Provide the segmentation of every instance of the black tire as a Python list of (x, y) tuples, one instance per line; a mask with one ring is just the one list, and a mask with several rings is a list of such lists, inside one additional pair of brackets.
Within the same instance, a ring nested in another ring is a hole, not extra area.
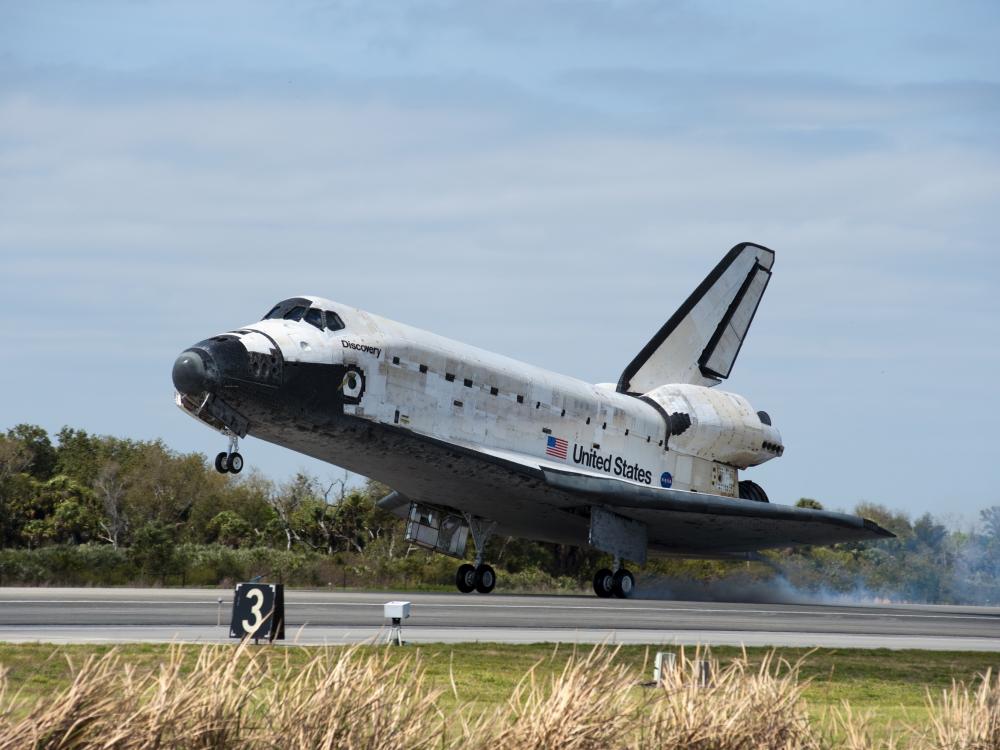
[(456, 586), (461, 593), (470, 593), (476, 589), (477, 578), (476, 573), (476, 568), (470, 564), (466, 563), (459, 566), (456, 575)]
[(223, 474), (228, 472), (227, 463), (228, 453), (222, 452), (216, 456), (215, 461), (215, 467), (216, 471)]
[(227, 457), (226, 464), (226, 468), (230, 473), (237, 474), (243, 469), (243, 459), (240, 453), (234, 452)]
[(600, 569), (595, 574), (593, 581), (593, 588), (598, 597), (605, 598), (610, 598), (613, 594), (613, 573), (608, 569)]
[(751, 501), (768, 503), (769, 499), (766, 493), (762, 487), (756, 483), (750, 480), (741, 480), (738, 484), (740, 498)]
[(496, 575), (494, 569), (490, 566), (486, 564), (482, 564), (476, 570), (476, 590), (482, 594), (487, 594), (493, 591), (496, 584)]
[(612, 586), (614, 596), (622, 599), (631, 597), (634, 592), (635, 586), (635, 580), (633, 575), (628, 570), (621, 568), (614, 574)]

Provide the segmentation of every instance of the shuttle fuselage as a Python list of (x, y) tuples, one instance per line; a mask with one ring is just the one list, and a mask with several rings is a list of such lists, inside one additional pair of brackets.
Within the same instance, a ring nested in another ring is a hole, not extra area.
[[(728, 376), (769, 278), (773, 252), (748, 243), (735, 247), (633, 361), (616, 384), (590, 384), (319, 297), (296, 297), (277, 304), (262, 320), (197, 343), (176, 360), (173, 373), (179, 407), (235, 440), (248, 434), (377, 479), (396, 490), (381, 504), (409, 519), (408, 539), (462, 557), (466, 532), (471, 531), (477, 548), (477, 564), (459, 569), (458, 588), (492, 590), (493, 570), (482, 562), (485, 539), (494, 531), (533, 539), (591, 546), (613, 554), (615, 571), (599, 570), (594, 589), (601, 595), (630, 593), (632, 575), (619, 567), (620, 558), (644, 561), (647, 549), (678, 555), (733, 556), (764, 547), (871, 536), (872, 530), (855, 517), (768, 505), (762, 488), (739, 478), (739, 472), (780, 455), (785, 448), (767, 413), (755, 411), (744, 397), (709, 387)], [(243, 461), (233, 446), (215, 461), (221, 471), (239, 471)]]

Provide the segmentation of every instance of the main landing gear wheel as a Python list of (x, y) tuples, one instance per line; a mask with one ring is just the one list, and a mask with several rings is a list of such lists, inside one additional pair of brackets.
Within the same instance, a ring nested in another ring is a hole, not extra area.
[(630, 597), (634, 591), (635, 583), (634, 576), (627, 569), (621, 568), (613, 574), (612, 588), (615, 597), (624, 599)]
[(614, 595), (614, 575), (610, 569), (600, 569), (595, 574), (593, 581), (593, 588), (598, 597), (605, 598), (609, 598)]
[(225, 452), (221, 452), (216, 456), (214, 464), (216, 471), (220, 473), (228, 473), (227, 464), (228, 454)]
[(226, 463), (226, 468), (229, 473), (239, 474), (243, 467), (243, 459), (240, 453), (234, 452), (228, 456)]
[(470, 593), (476, 589), (477, 585), (477, 571), (475, 566), (467, 563), (460, 565), (456, 574), (456, 585), (459, 591), (463, 593)]
[(496, 575), (494, 570), (489, 564), (481, 564), (475, 570), (476, 584), (475, 588), (479, 593), (486, 594), (490, 593), (494, 589), (496, 582)]
[(464, 516), (471, 532), (476, 550), (476, 557), (474, 565), (466, 563), (460, 565), (456, 573), (456, 586), (461, 593), (468, 593), (475, 591), (484, 594), (492, 592), (496, 584), (496, 574), (493, 568), (482, 561), (487, 543), (496, 526), (495, 522), (465, 513)]

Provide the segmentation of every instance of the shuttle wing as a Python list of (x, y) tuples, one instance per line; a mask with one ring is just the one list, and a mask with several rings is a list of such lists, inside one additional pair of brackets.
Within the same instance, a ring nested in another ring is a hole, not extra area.
[(708, 494), (642, 486), (612, 478), (554, 469), (542, 469), (547, 484), (645, 523), (651, 547), (680, 554), (712, 553), (724, 555), (770, 548), (869, 540), (895, 536), (871, 520), (846, 514), (731, 498)]
[[(449, 443), (450, 450), (501, 470), (495, 480), (508, 482), (512, 493), (529, 493), (550, 509), (586, 508), (600, 506), (644, 523), (651, 548), (680, 555), (703, 556), (730, 556), (764, 549), (875, 540), (895, 536), (874, 522), (854, 515), (725, 497), (716, 495), (640, 485), (584, 469), (567, 469), (564, 465), (515, 452)], [(528, 488), (537, 481), (550, 491), (537, 493)], [(516, 474), (528, 480), (528, 485), (512, 479)]]
[(624, 370), (617, 385), (618, 392), (642, 394), (667, 383), (685, 383), (710, 386), (728, 378), (770, 278), (775, 252), (750, 242), (733, 247), (713, 270)]

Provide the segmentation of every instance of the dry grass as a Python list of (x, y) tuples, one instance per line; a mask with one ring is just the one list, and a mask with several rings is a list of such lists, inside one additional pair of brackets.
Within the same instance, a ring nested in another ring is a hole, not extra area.
[(702, 653), (688, 659), (683, 652), (660, 686), (645, 689), (638, 686), (634, 670), (622, 664), (615, 649), (601, 647), (569, 658), (561, 672), (539, 677), (541, 661), (526, 673), (503, 704), (485, 709), (463, 702), (456, 686), (446, 702), (440, 689), (431, 686), (417, 655), (401, 658), (396, 650), (334, 648), (309, 652), (304, 666), (288, 652), (243, 647), (175, 647), (154, 670), (136, 670), (116, 651), (72, 665), (69, 685), (30, 702), (9, 691), (5, 674), (0, 673), (0, 750), (27, 748), (65, 749), (214, 748), (366, 749), (401, 748), (500, 750), (690, 749), (695, 750), (876, 750), (1000, 750), (1000, 680), (988, 673), (975, 685), (954, 684), (937, 696), (928, 695), (929, 724), (886, 739), (869, 718), (844, 706), (828, 725), (810, 721), (803, 694), (809, 683), (799, 677), (800, 666), (770, 656), (754, 667), (745, 654), (724, 664), (710, 658), (711, 678), (706, 684), (699, 671)]
[(980, 680), (978, 686), (970, 687), (963, 684), (954, 684), (950, 690), (944, 690), (938, 700), (928, 694), (928, 705), (930, 717), (930, 728), (922, 738), (923, 747), (935, 750), (1000, 750), (1000, 676), (987, 671)]
[[(443, 724), (434, 704), (437, 693), (424, 689), (420, 671), (409, 659), (390, 664), (388, 652), (376, 658), (358, 658), (357, 649), (320, 653), (295, 673), (260, 657), (260, 652), (244, 645), (237, 648), (215, 647), (202, 649), (192, 670), (184, 672), (184, 649), (176, 646), (159, 669), (140, 678), (114, 651), (98, 659), (93, 657), (76, 669), (72, 685), (55, 696), (40, 699), (25, 713), (15, 697), (5, 700), (0, 718), (0, 750), (27, 748), (76, 749), (202, 748), (207, 749), (250, 748), (423, 748), (437, 744)], [(24, 713), (24, 718), (13, 722), (7, 717)]]
[(893, 735), (876, 739), (879, 733), (874, 730), (870, 716), (857, 716), (847, 704), (835, 714), (834, 721), (842, 738), (838, 745), (848, 750), (1000, 750), (1000, 679), (988, 669), (974, 686), (956, 683), (936, 697), (928, 691), (927, 700), (928, 723), (923, 726), (910, 726), (905, 737)]
[(581, 658), (575, 656), (568, 660), (562, 672), (547, 681), (537, 680), (534, 668), (520, 681), (507, 704), (485, 714), (474, 724), (465, 726), (461, 746), (475, 748), (501, 748), (513, 750), (544, 748), (555, 750), (595, 750), (599, 748), (626, 747), (631, 728), (639, 718), (637, 705), (630, 692), (635, 680), (626, 667), (615, 663), (616, 649), (598, 648)]
[[(653, 702), (649, 722), (639, 747), (688, 748), (692, 750), (713, 750), (717, 748), (798, 748), (812, 750), (822, 745), (809, 721), (802, 698), (807, 683), (798, 679), (798, 665), (792, 665), (771, 655), (765, 658), (755, 670), (751, 668), (745, 654), (724, 667), (716, 659), (703, 659), (699, 653), (689, 660), (682, 650), (675, 668), (667, 673), (660, 688), (662, 694)], [(701, 670), (704, 661), (709, 668), (710, 679), (706, 680)]]

